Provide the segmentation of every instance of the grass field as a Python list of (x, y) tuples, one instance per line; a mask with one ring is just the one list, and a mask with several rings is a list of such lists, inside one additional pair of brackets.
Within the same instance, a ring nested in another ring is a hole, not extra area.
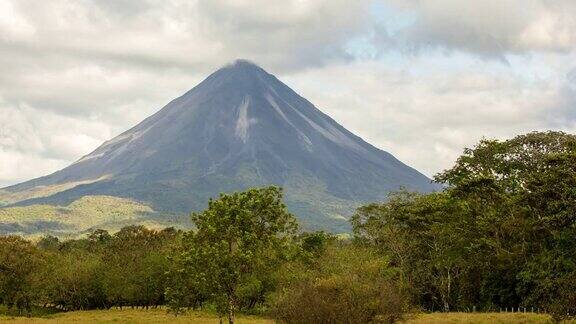
[[(39, 318), (13, 317), (0, 316), (0, 322), (21, 323), (172, 323), (219, 323), (218, 317), (212, 313), (202, 312), (191, 312), (186, 315), (176, 316), (169, 314), (163, 309), (153, 309), (149, 310), (135, 309), (126, 309), (122, 310), (116, 309), (110, 310), (79, 311), (63, 313), (59, 313)], [(262, 317), (239, 315), (237, 319), (237, 323), (254, 324), (263, 324), (274, 323), (273, 321)]]
[[(0, 322), (21, 323), (136, 323), (218, 323), (219, 321), (215, 314), (204, 312), (191, 312), (186, 315), (176, 317), (169, 314), (164, 310), (158, 309), (153, 310), (113, 309), (114, 310), (82, 311), (55, 314), (39, 318), (13, 317), (0, 316)], [(434, 313), (430, 314), (418, 314), (402, 323), (409, 324), (472, 323), (477, 324), (500, 323), (551, 323), (550, 317), (542, 314), (526, 313)], [(257, 324), (274, 323), (273, 320), (255, 316), (247, 316), (239, 315), (236, 323)]]
[(527, 323), (552, 323), (550, 316), (544, 314), (526, 313), (431, 313), (429, 314), (420, 314), (415, 316), (411, 319), (407, 320), (404, 324), (454, 324), (467, 323), (482, 324), (505, 323)]

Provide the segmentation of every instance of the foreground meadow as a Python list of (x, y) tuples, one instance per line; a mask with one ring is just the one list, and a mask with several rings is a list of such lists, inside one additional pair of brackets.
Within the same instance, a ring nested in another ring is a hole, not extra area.
[[(219, 323), (218, 317), (212, 313), (196, 311), (180, 316), (168, 315), (166, 310), (160, 309), (145, 310), (139, 309), (114, 309), (110, 310), (80, 311), (61, 313), (40, 317), (29, 318), (23, 317), (0, 317), (0, 321), (12, 323), (109, 323), (113, 322), (120, 323)], [(402, 323), (406, 324), (465, 323), (485, 324), (492, 323), (552, 323), (551, 318), (546, 314), (523, 313), (433, 313), (429, 314), (418, 314)], [(275, 323), (273, 320), (261, 317), (240, 315), (236, 323), (257, 324)]]
[[(196, 311), (188, 313), (184, 315), (176, 316), (167, 313), (166, 309), (152, 309), (148, 310), (138, 309), (113, 309), (109, 310), (76, 311), (54, 314), (42, 317), (32, 317), (34, 318), (0, 316), (0, 321), (14, 323), (113, 323), (111, 322), (120, 323), (220, 323), (217, 315), (207, 312)], [(237, 319), (237, 323), (254, 324), (265, 324), (274, 323), (272, 320), (261, 317), (253, 316), (239, 315)]]
[(551, 317), (545, 314), (527, 313), (455, 313), (434, 313), (420, 314), (406, 321), (405, 324), (457, 324), (466, 323), (483, 324), (506, 323), (552, 323)]

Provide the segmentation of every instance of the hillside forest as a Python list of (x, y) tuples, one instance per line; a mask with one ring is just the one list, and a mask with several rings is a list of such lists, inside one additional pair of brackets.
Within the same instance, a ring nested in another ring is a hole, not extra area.
[(444, 186), (443, 190), (426, 194), (402, 190), (392, 193), (386, 201), (363, 204), (350, 220), (354, 232), (347, 236), (300, 230), (295, 217), (286, 209), (280, 187), (266, 187), (222, 195), (211, 200), (205, 210), (191, 215), (194, 230), (186, 231), (170, 228), (157, 230), (139, 226), (127, 226), (114, 233), (96, 229), (84, 238), (66, 240), (49, 235), (33, 241), (16, 236), (0, 236), (0, 303), (8, 313), (31, 315), (44, 312), (135, 307), (148, 308), (165, 307), (176, 316), (190, 309), (209, 309), (234, 324), (237, 313), (262, 314), (284, 323), (394, 323), (416, 312), (487, 311), (524, 308), (549, 313), (557, 321), (576, 314), (576, 135), (550, 131), (529, 133), (507, 140), (482, 140), (475, 147), (465, 150), (452, 167), (436, 175), (434, 180)]

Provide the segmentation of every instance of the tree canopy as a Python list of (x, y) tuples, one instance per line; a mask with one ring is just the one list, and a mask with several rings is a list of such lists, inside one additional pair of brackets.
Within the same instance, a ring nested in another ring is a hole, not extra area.
[[(281, 190), (277, 187), (269, 187), (228, 194), (221, 194), (218, 199), (210, 200), (206, 210), (192, 215), (192, 220), (197, 229), (185, 236), (183, 250), (177, 261), (181, 266), (173, 271), (177, 273), (185, 272), (191, 280), (193, 290), (216, 303), (218, 312), (222, 315), (227, 314), (230, 323), (234, 323), (234, 315), (241, 306), (252, 299), (261, 299), (266, 291), (268, 274), (274, 271), (279, 262), (285, 258), (290, 249), (289, 245), (297, 228), (296, 220), (288, 211), (282, 200)], [(174, 305), (179, 306), (178, 297), (184, 295), (171, 289)]]
[(522, 135), (506, 141), (482, 140), (476, 147), (466, 150), (453, 167), (437, 175), (435, 179), (447, 186), (444, 191), (425, 195), (403, 192), (393, 194), (387, 202), (361, 207), (352, 219), (356, 239), (379, 250), (392, 258), (392, 263), (400, 267), (413, 290), (413, 298), (427, 309), (459, 310), (476, 306), (488, 309), (523, 306), (540, 307), (550, 310), (559, 309), (565, 314), (568, 306), (573, 312), (576, 305), (566, 299), (563, 287), (572, 285), (576, 266), (576, 136), (558, 132), (545, 132)]

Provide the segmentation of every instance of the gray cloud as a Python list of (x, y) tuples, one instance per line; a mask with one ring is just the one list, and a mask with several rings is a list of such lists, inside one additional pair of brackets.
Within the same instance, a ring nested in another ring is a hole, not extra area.
[(0, 79), (0, 95), (9, 103), (20, 104), (24, 103), (40, 109), (55, 111), (65, 115), (112, 116), (111, 121), (124, 122), (120, 107), (133, 104), (136, 97), (142, 102), (156, 105), (194, 85), (199, 77), (234, 59), (241, 57), (248, 58), (277, 71), (288, 71), (326, 64), (333, 60), (350, 59), (345, 50), (346, 41), (366, 29), (367, 1), (348, 2), (343, 0), (285, 1), (280, 5), (265, 1), (139, 1), (133, 0), (111, 1), (77, 1), (59, 0), (44, 2), (22, 0), (1, 2), (0, 15), (0, 65), (4, 67)]
[(280, 5), (276, 2), (263, 0), (251, 1), (201, 0), (198, 5), (202, 16), (211, 18), (204, 25), (210, 34), (217, 36), (226, 51), (238, 57), (247, 57), (268, 66), (275, 67), (280, 70), (297, 69), (325, 64), (334, 60), (351, 59), (345, 48), (346, 41), (363, 31), (366, 32), (369, 27), (367, 0), (355, 1), (340, 0), (324, 1), (287, 1)]
[[(495, 58), (504, 61), (507, 54), (530, 53), (536, 51), (567, 52), (572, 51), (576, 45), (576, 2), (569, 0), (494, 0), (472, 1), (450, 0), (389, 0), (388, 3), (398, 9), (413, 16), (413, 23), (409, 24), (395, 33), (393, 37), (405, 47), (416, 51), (428, 48), (438, 48), (470, 52), (486, 58)], [(388, 44), (386, 36), (383, 41), (376, 44), (387, 48)], [(379, 33), (384, 33), (388, 31), (380, 29)]]

